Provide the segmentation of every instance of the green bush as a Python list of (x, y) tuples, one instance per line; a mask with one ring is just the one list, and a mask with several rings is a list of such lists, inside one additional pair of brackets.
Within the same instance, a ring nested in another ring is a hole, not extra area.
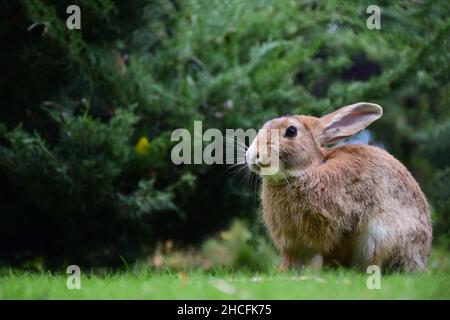
[[(44, 251), (40, 254), (60, 252), (61, 258), (70, 257), (87, 264), (91, 261), (106, 259), (113, 254), (117, 257), (129, 255), (118, 250), (134, 252), (145, 244), (141, 242), (143, 236), (149, 237), (151, 233), (148, 215), (167, 210), (176, 211), (171, 191), (159, 191), (154, 189), (154, 180), (150, 178), (140, 180), (135, 191), (128, 194), (122, 194), (121, 181), (126, 173), (125, 169), (134, 158), (139, 157), (128, 143), (137, 117), (130, 111), (119, 111), (108, 123), (104, 123), (85, 114), (76, 117), (65, 113), (51, 113), (59, 130), (55, 143), (50, 145), (37, 133), (28, 133), (19, 127), (9, 132), (4, 133), (4, 145), (0, 147), (0, 166), (5, 169), (9, 181), (24, 198), (25, 205), (20, 203), (11, 203), (11, 209), (4, 212), (4, 222), (1, 226), (4, 250)], [(28, 241), (18, 248), (11, 241), (21, 239)], [(11, 225), (20, 221), (25, 225), (11, 230)], [(137, 239), (130, 238), (130, 233), (141, 234)], [(17, 195), (13, 201), (18, 202)], [(16, 217), (17, 212), (23, 216)]]
[(428, 135), (425, 150), (430, 160), (437, 169), (434, 175), (434, 186), (433, 191), (431, 194), (435, 210), (433, 218), (434, 224), (435, 236), (448, 248), (450, 248), (450, 157), (450, 120), (433, 129)]
[(259, 228), (249, 228), (249, 224), (241, 220), (234, 220), (230, 227), (207, 239), (199, 247), (194, 247), (184, 248), (170, 240), (158, 245), (149, 262), (152, 268), (175, 271), (190, 271), (200, 269), (218, 271), (216, 270), (251, 271), (270, 271), (278, 262), (279, 258), (274, 247), (267, 238), (260, 234)]
[[(22, 0), (1, 4), (2, 16), (12, 18), (0, 20), (0, 36), (11, 47), (0, 51), (2, 102), (0, 113), (0, 176), (4, 181), (0, 198), (0, 260), (12, 263), (42, 257), (48, 262), (60, 263), (64, 260), (94, 264), (113, 264), (134, 258), (160, 240), (169, 238), (195, 244), (224, 227), (235, 217), (255, 218), (257, 205), (253, 188), (243, 192), (238, 186), (239, 178), (232, 177), (222, 166), (191, 165), (175, 166), (170, 162), (170, 133), (178, 127), (192, 129), (194, 120), (203, 120), (203, 128), (257, 128), (268, 118), (284, 114), (304, 113), (320, 115), (342, 105), (366, 100), (378, 103), (385, 108), (385, 118), (372, 126), (376, 138), (409, 167), (429, 194), (434, 194), (435, 185), (429, 172), (434, 170), (434, 164), (419, 151), (425, 142), (426, 133), (439, 121), (449, 118), (449, 54), (446, 46), (449, 24), (447, 1), (399, 2), (382, 2), (382, 30), (368, 30), (366, 9), (370, 2), (266, 0), (198, 0), (78, 1)], [(81, 6), (81, 30), (66, 30), (66, 6), (74, 3)], [(443, 224), (435, 228), (445, 231), (449, 229)]]
[(237, 270), (266, 271), (273, 267), (277, 256), (275, 252), (275, 248), (269, 243), (265, 237), (250, 229), (244, 222), (238, 220), (233, 222), (229, 229), (221, 232), (219, 237), (210, 239), (204, 242), (201, 250), (205, 260), (209, 262), (212, 267), (217, 268), (221, 268)]

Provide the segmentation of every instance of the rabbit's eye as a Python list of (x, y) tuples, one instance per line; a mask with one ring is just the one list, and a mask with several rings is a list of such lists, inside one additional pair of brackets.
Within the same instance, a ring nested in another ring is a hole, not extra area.
[(297, 136), (297, 128), (294, 126), (289, 126), (286, 130), (285, 135), (284, 133), (284, 137), (292, 138), (293, 137)]

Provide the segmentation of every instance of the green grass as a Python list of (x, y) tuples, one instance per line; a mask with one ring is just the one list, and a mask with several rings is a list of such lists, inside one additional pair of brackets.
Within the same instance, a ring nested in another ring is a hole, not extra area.
[(115, 274), (104, 277), (93, 276), (89, 277), (82, 277), (81, 290), (70, 290), (66, 288), (66, 277), (61, 275), (55, 276), (40, 274), (21, 274), (1, 278), (0, 299), (7, 299), (450, 299), (450, 277), (445, 274), (395, 275), (383, 277), (380, 290), (369, 290), (366, 286), (366, 276), (349, 272), (330, 272), (316, 275), (309, 274), (304, 276), (286, 274), (280, 275), (260, 275), (256, 277), (246, 274), (230, 274), (210, 275), (202, 273), (188, 274), (187, 279), (183, 279), (177, 274), (126, 273), (122, 274)]
[(381, 276), (381, 290), (369, 290), (366, 285), (368, 275), (348, 270), (341, 270), (314, 272), (310, 270), (302, 273), (279, 273), (274, 271), (262, 274), (254, 274), (246, 272), (233, 272), (219, 271), (211, 273), (197, 271), (185, 273), (167, 272), (154, 272), (140, 268), (125, 272), (118, 272), (101, 275), (97, 273), (81, 274), (81, 290), (70, 290), (66, 288), (66, 274), (35, 273), (6, 269), (0, 270), (0, 299), (450, 299), (450, 274), (448, 253), (434, 253), (430, 263), (431, 272), (416, 274), (396, 274)]

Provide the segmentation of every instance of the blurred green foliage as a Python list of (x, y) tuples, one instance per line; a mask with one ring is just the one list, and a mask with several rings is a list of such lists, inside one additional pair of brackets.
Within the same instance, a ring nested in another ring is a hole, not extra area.
[(268, 271), (275, 265), (274, 261), (277, 256), (274, 246), (269, 243), (265, 237), (259, 234), (254, 230), (250, 229), (246, 223), (236, 220), (231, 225), (230, 229), (220, 233), (220, 237), (207, 240), (202, 245), (202, 253), (205, 258), (210, 264), (210, 268), (221, 268), (235, 270)]
[(446, 122), (438, 126), (429, 133), (427, 138), (425, 151), (430, 160), (434, 165), (436, 169), (433, 180), (434, 184), (434, 188), (431, 194), (432, 200), (436, 210), (434, 219), (435, 225), (435, 234), (439, 236), (443, 243), (448, 248), (450, 248), (450, 155), (450, 122), (448, 119)]
[[(255, 218), (258, 204), (254, 192), (240, 189), (236, 180), (220, 166), (174, 166), (170, 160), (170, 133), (178, 127), (192, 129), (194, 120), (203, 120), (203, 128), (256, 128), (272, 116), (301, 113), (319, 116), (340, 106), (358, 101), (376, 102), (384, 107), (385, 116), (371, 127), (377, 142), (381, 143), (410, 169), (433, 201), (437, 236), (449, 234), (448, 126), (439, 131), (449, 120), (449, 50), (450, 4), (446, 1), (380, 1), (382, 30), (368, 30), (366, 25), (368, 1), (340, 1), (246, 0), (214, 1), (200, 0), (74, 1), (24, 0), (2, 2), (0, 28), (2, 41), (0, 53), (2, 104), (0, 111), (0, 176), (3, 180), (0, 198), (0, 260), (14, 263), (43, 256), (51, 263), (62, 263), (63, 259), (90, 264), (120, 264), (122, 259), (133, 259), (162, 239), (170, 238), (195, 243), (226, 226), (234, 217)], [(66, 9), (71, 3), (81, 6), (81, 30), (68, 30), (65, 25)], [(143, 152), (135, 146), (144, 137), (149, 141)]]
[(216, 271), (220, 270), (235, 271), (268, 272), (277, 264), (278, 255), (274, 246), (270, 243), (268, 238), (261, 235), (260, 229), (256, 227), (250, 228), (248, 223), (237, 219), (233, 221), (228, 229), (220, 231), (214, 236), (209, 238), (200, 245), (195, 247), (182, 247), (170, 240), (158, 245), (155, 251), (144, 267), (148, 267), (148, 264), (156, 270), (185, 271), (190, 271), (199, 269)]

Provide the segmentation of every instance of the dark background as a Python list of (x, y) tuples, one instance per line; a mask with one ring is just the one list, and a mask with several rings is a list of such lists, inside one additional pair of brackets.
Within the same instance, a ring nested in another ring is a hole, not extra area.
[[(381, 30), (369, 30), (366, 25), (368, 1), (179, 1), (175, 0), (91, 1), (14, 1), (0, 0), (0, 97), (0, 261), (5, 264), (21, 265), (37, 259), (50, 266), (72, 260), (89, 265), (116, 265), (147, 255), (160, 240), (172, 239), (185, 245), (198, 244), (239, 217), (261, 233), (255, 186), (246, 184), (224, 166), (189, 165), (175, 166), (170, 162), (170, 133), (177, 128), (193, 129), (193, 120), (203, 120), (203, 128), (257, 128), (268, 118), (285, 114), (308, 114), (320, 116), (340, 106), (360, 101), (369, 101), (383, 106), (385, 114), (361, 140), (384, 147), (407, 166), (422, 186), (431, 203), (434, 225), (435, 243), (449, 247), (450, 188), (449, 27), (449, 1), (377, 1), (381, 9)], [(68, 30), (66, 9), (72, 3), (81, 7), (81, 30)]]

